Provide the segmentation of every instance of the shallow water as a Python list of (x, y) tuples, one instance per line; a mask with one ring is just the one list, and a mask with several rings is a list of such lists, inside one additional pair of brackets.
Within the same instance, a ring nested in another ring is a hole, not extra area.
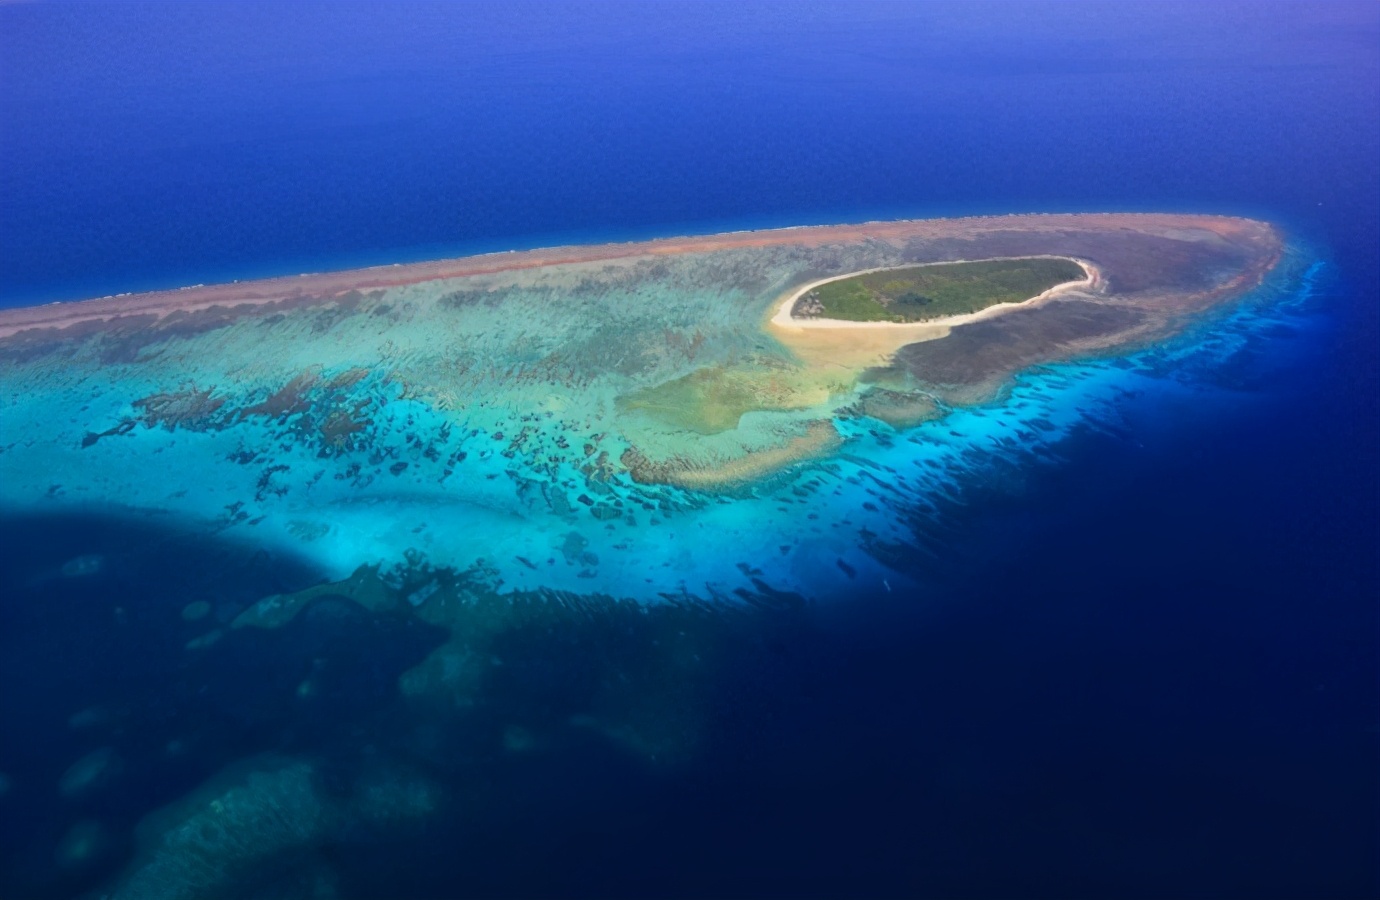
[[(907, 429), (842, 417), (843, 451), (723, 501), (666, 487), (683, 554), (643, 516), (578, 528), (510, 516), (516, 490), (500, 454), (474, 460), (468, 506), (418, 508), (400, 490), (248, 525), (225, 507), (254, 498), (263, 469), (193, 463), (243, 450), (235, 434), (149, 429), (76, 447), (90, 420), (122, 414), (81, 398), (74, 368), (35, 386), (61, 399), (0, 420), (0, 444), (23, 443), (46, 427), (74, 435), (49, 457), (61, 498), (0, 454), (0, 684), (0, 892), (8, 896), (480, 896), (574, 895), (1369, 896), (1376, 889), (1376, 523), (1377, 72), (1374, 8), (1134, 7), (1128, 12), (966, 14), (947, 8), (815, 8), (795, 18), (757, 7), (723, 21), (606, 6), (577, 21), (548, 9), (374, 16), (352, 7), (326, 29), (302, 12), (0, 7), (1, 127), (0, 296), (8, 304), (488, 249), (579, 240), (948, 212), (1129, 208), (1248, 212), (1288, 227), (1292, 266), (1258, 293), (1156, 347), (1023, 371), (997, 401)], [(362, 559), (385, 565), (277, 608), (282, 627), (232, 626), (254, 604), (350, 576)], [(84, 478), (91, 494), (116, 483), (119, 505), (72, 502)]]

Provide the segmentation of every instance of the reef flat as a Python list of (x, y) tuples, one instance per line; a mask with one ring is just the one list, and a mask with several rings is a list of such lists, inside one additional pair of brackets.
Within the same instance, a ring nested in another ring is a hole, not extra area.
[[(902, 526), (871, 498), (850, 509), (835, 464), (860, 452), (859, 434), (903, 434), (958, 407), (991, 402), (1024, 368), (1063, 360), (1109, 356), (1173, 336), (1196, 317), (1259, 286), (1285, 252), (1280, 234), (1265, 222), (1213, 216), (1099, 214), (1017, 216), (803, 228), (512, 253), (59, 304), (0, 312), (0, 503), (17, 510), (96, 505), (184, 518), (298, 551), (338, 577), (412, 557), (461, 572), (480, 566), (492, 587), (564, 590), (652, 600), (666, 593), (733, 596), (734, 588), (806, 591), (819, 568), (885, 577), (879, 549)], [(874, 270), (1010, 258), (1057, 258), (1076, 262), (1087, 275), (1025, 299), (920, 322), (834, 322), (793, 316), (794, 302), (811, 284)], [(911, 490), (891, 461), (870, 476), (886, 491)], [(813, 561), (795, 563), (801, 544), (813, 542)]]

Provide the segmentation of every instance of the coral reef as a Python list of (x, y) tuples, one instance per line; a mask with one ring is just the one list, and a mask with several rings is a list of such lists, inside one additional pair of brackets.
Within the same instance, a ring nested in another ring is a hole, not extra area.
[(313, 852), (355, 827), (387, 825), (431, 813), (441, 797), (435, 784), (415, 774), (380, 761), (368, 767), (345, 786), (327, 789), (312, 763), (289, 759), (263, 759), (240, 764), (168, 809), (158, 812), (142, 826), (144, 851), (110, 896), (114, 900), (202, 900), (267, 895), (321, 896), (313, 889), (301, 891), (301, 874)]

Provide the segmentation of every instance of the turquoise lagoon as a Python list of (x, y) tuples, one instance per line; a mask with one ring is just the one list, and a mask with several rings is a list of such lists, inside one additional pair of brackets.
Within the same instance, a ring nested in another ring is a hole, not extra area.
[[(797, 602), (906, 588), (943, 560), (942, 531), (971, 488), (1018, 488), (1023, 467), (1057, 463), (1059, 442), (1081, 428), (1116, 429), (1125, 399), (1154, 393), (1158, 405), (1240, 406), (1223, 372), (1313, 291), (1323, 266), (1295, 248), (1263, 285), (1174, 338), (1130, 350), (1027, 368), (980, 406), (940, 406), (938, 418), (897, 428), (859, 413), (858, 399), (868, 388), (841, 374), (825, 391), (760, 324), (802, 265), (796, 250), (723, 252), (711, 260), (639, 261), (552, 269), (518, 282), (501, 275), (408, 286), (238, 321), (199, 334), (105, 335), (5, 365), (0, 502), (14, 512), (93, 510), (160, 519), (305, 559), (331, 582), (371, 566), (415, 607), (446, 598), (444, 573), (466, 573), (486, 591), (594, 594), (637, 601)], [(775, 395), (742, 414), (736, 428), (705, 433), (619, 405), (618, 398), (708, 368), (718, 372), (781, 373)], [(839, 437), (766, 471), (703, 490), (639, 481), (617, 462), (630, 451), (709, 468), (802, 441), (825, 421)], [(840, 264), (862, 269), (877, 251), (862, 246)]]

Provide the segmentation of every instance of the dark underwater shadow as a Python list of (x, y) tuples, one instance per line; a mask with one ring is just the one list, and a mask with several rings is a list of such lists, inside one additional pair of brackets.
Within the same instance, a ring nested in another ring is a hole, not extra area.
[[(990, 497), (948, 536), (947, 570), (928, 596), (853, 596), (801, 609), (716, 617), (696, 646), (714, 648), (713, 663), (679, 688), (628, 656), (616, 656), (672, 718), (695, 706), (693, 752), (672, 763), (652, 759), (611, 734), (571, 727), (563, 738), (453, 768), (451, 805), (403, 844), (356, 846), (336, 860), (343, 896), (476, 897), (934, 896), (1154, 897), (1187, 893), (1362, 897), (1373, 880), (1374, 725), (1360, 717), (1374, 691), (1364, 679), (1373, 656), (1356, 630), (1372, 605), (1361, 584), (1330, 581), (1330, 572), (1368, 573), (1355, 540), (1315, 543), (1302, 555), (1296, 513), (1310, 509), (1327, 472), (1312, 473), (1267, 495), (1259, 489), (1292, 447), (1260, 445), (1275, 423), (1260, 420), (1197, 431), (1190, 439), (1199, 456), (1184, 452), (1183, 437), (1150, 450), (1112, 435), (1081, 433), (1061, 447), (1066, 463), (1031, 476), (1020, 497)], [(531, 665), (498, 667), (480, 692), (505, 712), (492, 724), (564, 722), (598, 694), (600, 632), (620, 632), (611, 619), (592, 625), (514, 630), (502, 655)], [(641, 643), (649, 660), (675, 655), (665, 640)], [(1335, 540), (1355, 524), (1339, 522), (1325, 533)]]
[(397, 675), (423, 658), (445, 633), (418, 622), (373, 614), (342, 598), (320, 597), (289, 626), (272, 632), (226, 627), (236, 613), (262, 596), (299, 589), (324, 580), (307, 561), (175, 523), (130, 516), (87, 514), (0, 517), (0, 545), (6, 549), (0, 587), (0, 768), (8, 787), (0, 803), (0, 895), (29, 897), (72, 896), (110, 878), (132, 856), (134, 826), (143, 816), (181, 796), (235, 760), (268, 751), (315, 753), (345, 765), (365, 742), (359, 738), (393, 714)]
[[(525, 599), (533, 608), (485, 648), (492, 659), (460, 703), (398, 697), (397, 678), (446, 637), (441, 629), (323, 594), (276, 632), (241, 628), (189, 657), (181, 644), (210, 626), (180, 620), (192, 574), (175, 590), (156, 585), (157, 566), (135, 553), (125, 580), (49, 592), (22, 581), (3, 612), (5, 683), (32, 686), (3, 696), (5, 720), (39, 724), (5, 731), (3, 768), (22, 749), (27, 767), (5, 800), (5, 894), (62, 897), (107, 881), (132, 854), (127, 835), (136, 817), (173, 800), (214, 802), (231, 795), (199, 787), (212, 773), (270, 751), (311, 762), (310, 790), (287, 769), (259, 766), (263, 798), (276, 792), (327, 805), (359, 796), (384, 758), (443, 788), (425, 815), (405, 819), (352, 814), (277, 853), (224, 869), (217, 895), (362, 897), (1041, 896), (1166, 896), (1194, 886), (1209, 894), (1359, 896), (1372, 875), (1374, 736), (1357, 717), (1374, 690), (1357, 678), (1373, 658), (1357, 635), (1376, 571), (1359, 560), (1364, 523), (1338, 521), (1303, 540), (1303, 514), (1330, 477), (1321, 467), (1262, 493), (1293, 447), (1264, 443), (1275, 425), (1270, 421), (1195, 431), (1190, 455), (1181, 438), (1147, 449), (1114, 434), (1080, 433), (1060, 446), (1064, 464), (1031, 471), (1018, 495), (980, 490), (945, 539), (945, 565), (925, 594), (820, 598), (818, 604), (640, 606), (595, 598)], [(253, 563), (256, 551), (208, 542), (201, 556), (175, 535), (135, 534), (117, 521), (107, 547), (179, 546), (178, 566), (221, 574), (229, 606), (316, 580), (308, 569)], [(95, 864), (59, 879), (50, 860), (65, 831), (88, 817), (100, 821), (114, 844)], [(142, 698), (138, 711), (109, 713), (128, 725), (70, 727), (67, 707), (113, 670), (111, 699)], [(55, 792), (73, 758), (109, 746), (124, 768), (71, 800)], [(35, 548), (19, 567), (25, 580), (90, 549), (38, 550), (63, 530), (22, 524), (6, 536)], [(148, 581), (132, 640), (112, 637), (112, 603), (130, 609)], [(169, 758), (168, 741), (206, 735)], [(94, 577), (78, 564), (67, 582)]]

